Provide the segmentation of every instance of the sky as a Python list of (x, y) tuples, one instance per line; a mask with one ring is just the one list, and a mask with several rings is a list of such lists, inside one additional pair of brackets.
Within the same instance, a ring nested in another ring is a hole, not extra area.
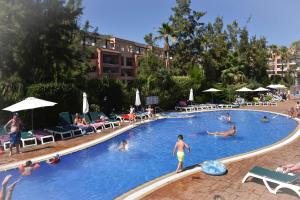
[[(191, 9), (206, 12), (202, 20), (205, 22), (213, 22), (217, 16), (223, 17), (224, 24), (228, 24), (236, 20), (241, 27), (247, 26), (251, 36), (255, 35), (258, 37), (265, 36), (269, 44), (290, 46), (293, 41), (300, 40), (300, 0), (191, 0)], [(158, 28), (163, 22), (167, 22), (169, 17), (172, 13), (171, 8), (175, 6), (175, 0), (83, 0), (83, 15), (81, 18), (82, 23), (88, 19), (93, 27), (99, 26), (99, 33), (112, 35), (137, 42), (144, 43), (144, 36), (148, 33), (153, 32), (157, 32)], [(250, 22), (246, 23), (250, 17)]]

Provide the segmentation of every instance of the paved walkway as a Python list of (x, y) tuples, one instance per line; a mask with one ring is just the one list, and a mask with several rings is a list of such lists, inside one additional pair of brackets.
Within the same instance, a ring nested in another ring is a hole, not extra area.
[[(298, 139), (290, 144), (268, 153), (232, 163), (227, 165), (228, 169), (228, 173), (226, 175), (217, 177), (213, 176), (209, 176), (201, 172), (196, 173), (180, 180), (178, 180), (165, 186), (145, 197), (143, 200), (172, 200), (176, 199), (189, 200), (214, 200), (216, 195), (220, 195), (222, 200), (290, 200), (299, 199), (294, 192), (288, 190), (284, 190), (280, 193), (276, 195), (269, 192), (260, 180), (254, 179), (243, 184), (240, 182), (245, 175), (252, 167), (257, 165), (272, 169), (274, 169), (279, 165), (300, 161), (300, 140)], [(290, 107), (295, 105), (295, 101), (288, 101), (290, 102), (281, 103), (276, 107), (246, 107), (251, 109), (272, 111), (287, 114), (287, 111)]]
[(54, 143), (52, 143), (30, 147), (22, 148), (21, 150), (22, 154), (15, 154), (9, 158), (8, 151), (0, 155), (0, 166), (5, 164), (10, 163), (16, 162), (24, 160), (29, 160), (35, 157), (54, 153), (58, 151), (64, 150), (81, 144), (87, 142), (100, 138), (109, 134), (113, 131), (117, 130), (124, 127), (128, 125), (130, 123), (122, 123), (122, 125), (113, 129), (106, 129), (99, 133), (92, 134), (70, 139), (68, 140), (58, 141)]

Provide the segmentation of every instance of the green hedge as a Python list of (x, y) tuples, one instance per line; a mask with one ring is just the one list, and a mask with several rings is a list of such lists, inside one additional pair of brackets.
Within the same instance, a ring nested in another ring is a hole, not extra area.
[[(45, 84), (35, 84), (30, 86), (27, 91), (27, 96), (29, 97), (31, 96), (58, 103), (52, 107), (39, 108), (34, 110), (34, 128), (38, 128), (56, 125), (58, 121), (58, 113), (60, 112), (67, 111), (73, 113), (77, 112), (81, 112), (82, 108), (82, 93), (74, 86), (69, 84), (51, 83)], [(31, 112), (26, 112), (25, 121), (29, 129), (30, 127)]]

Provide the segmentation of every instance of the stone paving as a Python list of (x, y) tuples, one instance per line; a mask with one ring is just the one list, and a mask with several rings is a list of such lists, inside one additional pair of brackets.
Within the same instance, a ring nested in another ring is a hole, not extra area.
[[(199, 172), (169, 184), (155, 191), (142, 199), (145, 200), (171, 200), (175, 199), (190, 200), (212, 200), (216, 199), (227, 200), (286, 200), (290, 200), (299, 199), (295, 193), (289, 190), (282, 190), (276, 195), (269, 192), (266, 188), (261, 180), (249, 178), (247, 182), (243, 184), (241, 183), (242, 179), (249, 170), (256, 165), (265, 167), (271, 169), (276, 169), (277, 166), (284, 164), (298, 162), (300, 161), (300, 141), (298, 138), (297, 140), (285, 146), (265, 154), (242, 160), (228, 164), (228, 173), (223, 176), (210, 176), (199, 171)], [(295, 101), (288, 101), (290, 102), (281, 103), (277, 106), (271, 107), (256, 106), (246, 108), (258, 110), (265, 110), (283, 113), (287, 115), (287, 111), (290, 107), (295, 105)], [(222, 197), (217, 198), (218, 195)], [(299, 129), (299, 124), (297, 128)]]

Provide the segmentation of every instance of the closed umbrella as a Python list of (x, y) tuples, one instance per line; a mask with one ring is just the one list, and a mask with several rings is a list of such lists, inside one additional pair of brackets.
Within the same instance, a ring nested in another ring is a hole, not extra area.
[(193, 89), (191, 87), (189, 97), (189, 101), (192, 101), (190, 102), (194, 101)]
[(218, 89), (212, 88), (202, 91), (205, 92), (210, 92), (211, 94), (212, 102), (213, 104), (213, 94), (214, 92), (218, 92), (223, 91)]
[(135, 105), (136, 106), (140, 106), (141, 104), (139, 92), (138, 88), (136, 91)]
[(37, 108), (53, 106), (57, 103), (40, 99), (33, 97), (29, 97), (24, 100), (10, 106), (3, 109), (4, 110), (12, 112), (15, 112), (25, 110), (32, 110), (32, 130), (33, 128), (33, 109)]
[(87, 95), (84, 91), (83, 93), (83, 103), (82, 112), (84, 115), (88, 113), (89, 111), (89, 106), (87, 98)]

